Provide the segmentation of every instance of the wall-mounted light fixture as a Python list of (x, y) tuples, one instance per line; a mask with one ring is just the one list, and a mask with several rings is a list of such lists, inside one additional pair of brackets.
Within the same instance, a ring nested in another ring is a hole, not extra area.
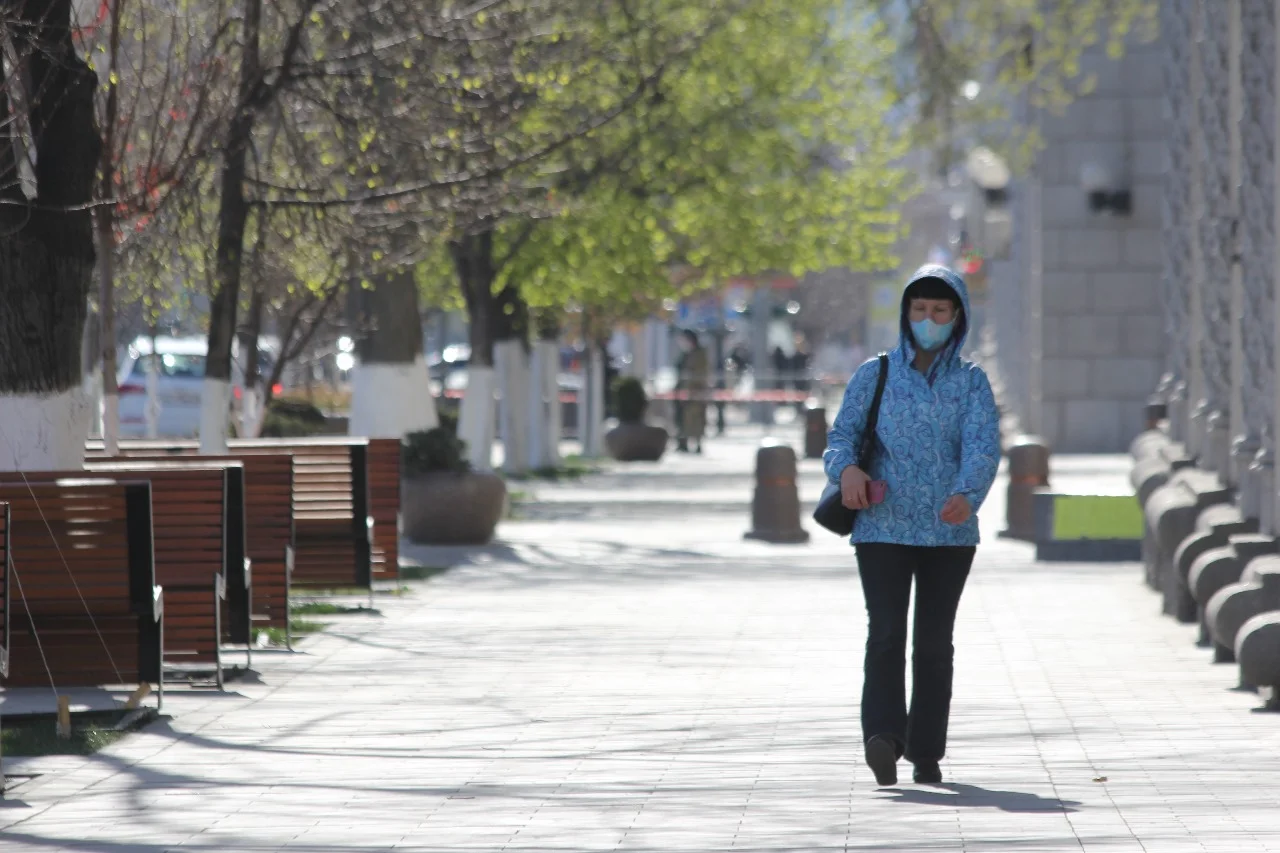
[(1006, 162), (992, 150), (984, 146), (979, 146), (970, 151), (966, 159), (966, 167), (970, 178), (982, 193), (985, 206), (989, 209), (1004, 207), (1008, 202), (1011, 171)]
[(1132, 209), (1132, 197), (1130, 189), (1117, 185), (1121, 183), (1115, 179), (1108, 168), (1096, 162), (1089, 162), (1082, 167), (1080, 178), (1082, 187), (1085, 191), (1089, 210), (1094, 213), (1108, 213), (1118, 216), (1128, 216)]

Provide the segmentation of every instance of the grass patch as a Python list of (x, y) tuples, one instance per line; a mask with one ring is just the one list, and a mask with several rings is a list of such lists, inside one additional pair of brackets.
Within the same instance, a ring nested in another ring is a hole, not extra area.
[(366, 588), (354, 587), (338, 587), (336, 588), (321, 589), (315, 588), (306, 588), (303, 594), (309, 597), (327, 597), (353, 596), (366, 597), (370, 595), (370, 590)]
[(402, 566), (399, 571), (400, 579), (406, 581), (426, 581), (449, 570), (447, 567), (421, 566)]
[(322, 631), (326, 627), (323, 623), (299, 619), (290, 619), (290, 630), (293, 636), (297, 637)]
[(132, 712), (122, 709), (113, 711), (93, 712), (72, 715), (72, 737), (64, 740), (57, 735), (56, 715), (45, 715), (6, 721), (0, 731), (0, 744), (4, 755), (14, 757), (33, 757), (53, 755), (90, 755), (124, 737), (130, 732), (155, 718), (154, 710), (140, 715), (128, 725), (116, 730)]
[(298, 594), (302, 596), (318, 598), (333, 597), (354, 597), (367, 598), (372, 595), (384, 595), (401, 596), (411, 591), (411, 587), (399, 586), (392, 588), (385, 588), (378, 586), (373, 589), (354, 587), (341, 587), (328, 589), (308, 588)]
[[(322, 623), (302, 619), (290, 618), (290, 632), (294, 640), (300, 639), (308, 635), (323, 631), (326, 626)], [(265, 643), (269, 647), (285, 648), (289, 643), (284, 629), (277, 627), (258, 628), (255, 640), (261, 637), (265, 637)]]
[(371, 608), (364, 606), (348, 606), (325, 602), (315, 601), (301, 603), (291, 606), (291, 614), (296, 616), (307, 615), (334, 615), (370, 612)]
[(558, 482), (569, 480), (577, 480), (589, 475), (598, 474), (604, 472), (604, 466), (598, 462), (577, 456), (570, 456), (563, 459), (559, 466), (536, 469), (526, 473), (510, 475), (508, 479), (519, 482), (535, 480)]

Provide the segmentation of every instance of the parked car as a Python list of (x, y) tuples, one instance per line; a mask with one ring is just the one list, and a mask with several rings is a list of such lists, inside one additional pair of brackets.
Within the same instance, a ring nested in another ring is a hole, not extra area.
[[(158, 436), (170, 438), (195, 438), (199, 431), (202, 388), (206, 370), (207, 340), (202, 336), (158, 336), (153, 354), (151, 336), (139, 336), (126, 349), (120, 361), (118, 384), (120, 399), (120, 435), (126, 437), (146, 436), (147, 378), (152, 362), (157, 365)], [(269, 338), (260, 342), (259, 373), (264, 377), (270, 374), (275, 358), (275, 347)], [(233, 348), (233, 409), (242, 396), (243, 374), (238, 344)], [(279, 394), (284, 389), (276, 387), (274, 393)]]
[(438, 395), (446, 391), (465, 391), (467, 372), (471, 353), (470, 346), (466, 344), (451, 344), (444, 347), (440, 353), (432, 353), (428, 360), (428, 369), (432, 394)]

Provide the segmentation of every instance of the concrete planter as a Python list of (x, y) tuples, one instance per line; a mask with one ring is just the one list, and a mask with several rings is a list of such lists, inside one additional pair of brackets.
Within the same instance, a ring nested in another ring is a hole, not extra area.
[(669, 436), (665, 428), (637, 423), (635, 424), (621, 424), (605, 434), (605, 443), (607, 451), (613, 459), (624, 462), (633, 461), (657, 462), (664, 455), (668, 442)]
[(415, 543), (433, 545), (481, 545), (490, 542), (504, 509), (507, 493), (505, 482), (493, 472), (472, 472), (462, 473), (441, 472), (402, 478), (401, 510), (404, 536)]

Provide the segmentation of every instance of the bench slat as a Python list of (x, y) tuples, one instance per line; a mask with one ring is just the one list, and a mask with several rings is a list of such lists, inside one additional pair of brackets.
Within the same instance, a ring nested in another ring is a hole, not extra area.
[[(75, 485), (40, 482), (29, 474), (22, 483), (0, 482), (0, 500), (12, 509), (5, 525), (6, 555), (12, 581), (10, 605), (6, 620), (9, 666), (3, 681), (8, 686), (41, 686), (50, 684), (43, 660), (48, 660), (57, 687), (158, 683), (161, 677), (162, 597), (155, 583), (151, 536), (151, 485), (144, 481), (88, 480), (82, 471)], [(37, 629), (44, 656), (35, 641)], [(44, 523), (53, 517), (66, 521)], [(80, 591), (69, 580), (68, 569)]]

